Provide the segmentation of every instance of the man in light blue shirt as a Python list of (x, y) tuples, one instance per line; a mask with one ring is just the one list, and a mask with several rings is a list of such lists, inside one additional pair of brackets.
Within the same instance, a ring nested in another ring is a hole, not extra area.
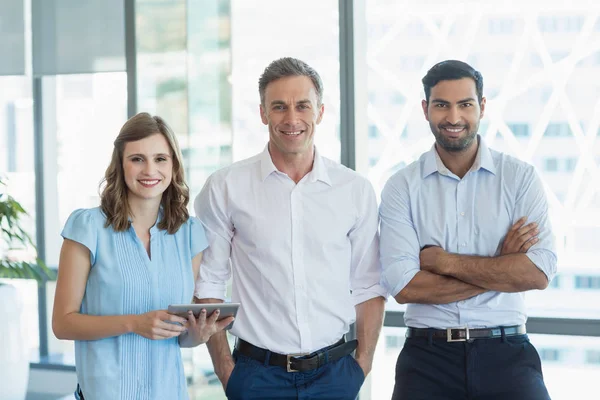
[(399, 303), (406, 304), (407, 340), (397, 362), (394, 399), (549, 399), (543, 380), (539, 356), (529, 341), (525, 329), (526, 315), (523, 291), (545, 289), (556, 272), (556, 257), (547, 203), (542, 184), (531, 165), (488, 148), (477, 132), (485, 110), (486, 100), (483, 96), (483, 80), (481, 74), (466, 63), (450, 60), (435, 64), (423, 79), (426, 98), (422, 103), (424, 114), (436, 139), (434, 146), (418, 160), (391, 177), (383, 189), (380, 209), (382, 280)]

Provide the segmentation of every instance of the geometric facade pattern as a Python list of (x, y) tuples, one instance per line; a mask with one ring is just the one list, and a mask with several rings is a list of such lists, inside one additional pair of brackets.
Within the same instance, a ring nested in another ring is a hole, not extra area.
[(552, 1), (486, 2), (449, 3), (444, 1), (402, 2), (380, 0), (367, 2), (369, 109), (368, 174), (378, 193), (391, 174), (413, 161), (433, 144), (433, 137), (423, 116), (420, 103), (423, 95), (421, 79), (432, 65), (444, 59), (462, 59), (483, 73), (487, 109), (479, 131), (491, 147), (533, 164), (544, 182), (551, 207), (551, 216), (557, 237), (561, 268), (583, 269), (600, 274), (600, 267), (596, 262), (600, 252), (600, 81), (597, 77), (600, 70), (600, 3), (576, 0), (569, 3)]

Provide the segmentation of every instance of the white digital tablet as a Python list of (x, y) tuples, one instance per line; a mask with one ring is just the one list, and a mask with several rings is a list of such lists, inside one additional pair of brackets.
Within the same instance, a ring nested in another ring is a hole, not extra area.
[[(218, 320), (219, 321), (230, 316), (236, 316), (240, 303), (205, 303), (203, 304), (177, 304), (169, 305), (167, 311), (172, 314), (187, 318), (188, 311), (192, 311), (196, 318), (198, 317), (202, 309), (206, 309), (208, 318), (216, 309), (220, 310), (220, 314)], [(231, 328), (233, 324), (233, 322), (224, 329), (227, 330)]]

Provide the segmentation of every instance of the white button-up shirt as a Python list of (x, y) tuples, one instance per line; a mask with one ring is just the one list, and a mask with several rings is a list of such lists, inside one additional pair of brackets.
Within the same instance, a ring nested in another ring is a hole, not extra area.
[[(555, 276), (557, 265), (554, 238), (548, 214), (548, 207), (542, 183), (531, 165), (488, 148), (483, 139), (479, 137), (479, 146), (475, 163), (462, 180), (445, 167), (434, 146), (417, 161), (393, 175), (385, 185), (380, 206), (381, 226), (381, 253), (383, 269), (383, 281), (394, 296), (406, 286), (420, 270), (419, 250), (426, 245), (437, 245), (451, 253), (491, 257), (499, 255), (504, 238), (513, 224), (521, 217), (527, 217), (527, 223), (538, 222), (539, 241), (532, 246), (526, 254), (533, 264), (546, 274), (549, 281)], [(525, 323), (527, 319), (523, 293), (508, 293), (489, 291), (462, 301), (445, 304), (408, 304), (405, 315), (406, 326), (421, 328), (431, 327), (440, 328), (467, 326), (472, 328), (517, 325)]]
[(334, 343), (346, 333), (355, 319), (355, 305), (378, 296), (387, 297), (387, 292), (380, 284), (380, 264), (378, 258), (378, 220), (376, 198), (371, 184), (356, 172), (321, 156), (315, 151), (313, 169), (296, 184), (289, 176), (277, 170), (267, 149), (253, 157), (233, 164), (211, 175), (195, 201), (196, 214), (205, 226), (210, 246), (204, 253), (195, 293), (196, 297), (224, 299), (226, 284), (233, 272), (232, 301), (242, 303), (231, 333), (257, 346), (285, 354), (314, 351)]

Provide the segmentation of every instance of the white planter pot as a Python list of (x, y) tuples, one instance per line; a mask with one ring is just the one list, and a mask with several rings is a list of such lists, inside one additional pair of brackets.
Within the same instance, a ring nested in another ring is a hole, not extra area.
[(0, 284), (0, 389), (0, 400), (24, 400), (26, 396), (29, 372), (29, 353), (27, 344), (24, 342), (26, 337), (24, 330), (22, 310), (23, 306), (18, 292), (16, 288), (10, 285), (4, 284)]

